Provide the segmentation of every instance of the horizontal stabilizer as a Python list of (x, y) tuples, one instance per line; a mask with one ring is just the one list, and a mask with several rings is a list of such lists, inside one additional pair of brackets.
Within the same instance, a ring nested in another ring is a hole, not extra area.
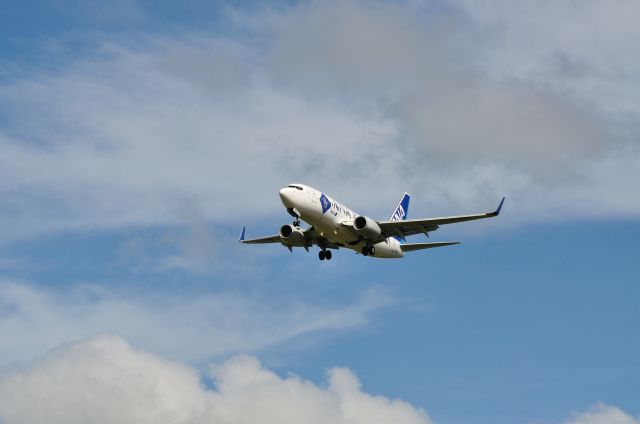
[(460, 244), (460, 242), (428, 242), (426, 243), (419, 243), (401, 244), (400, 247), (403, 252), (407, 252), (425, 249), (440, 247), (452, 245)]

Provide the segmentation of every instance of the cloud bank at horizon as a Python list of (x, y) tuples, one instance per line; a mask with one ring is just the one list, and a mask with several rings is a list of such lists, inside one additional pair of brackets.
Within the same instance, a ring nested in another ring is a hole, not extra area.
[(239, 355), (211, 368), (210, 376), (216, 388), (206, 388), (195, 370), (183, 364), (166, 360), (150, 353), (134, 349), (122, 338), (112, 335), (99, 335), (82, 342), (61, 347), (51, 352), (28, 370), (0, 374), (0, 420), (8, 424), (51, 423), (161, 423), (174, 424), (201, 423), (231, 424), (244, 422), (325, 424), (388, 423), (431, 424), (426, 412), (405, 402), (367, 394), (362, 391), (355, 375), (346, 368), (329, 369), (327, 386), (320, 386), (292, 375), (282, 378), (263, 368), (254, 357)]
[[(201, 375), (194, 369), (182, 363), (168, 360), (148, 352), (132, 348), (122, 337), (104, 333), (79, 342), (58, 347), (34, 363), (30, 368), (0, 373), (0, 420), (8, 424), (55, 423), (83, 423), (108, 424), (125, 422), (183, 424), (191, 423), (234, 424), (252, 422), (286, 424), (329, 424), (394, 424), (400, 422), (410, 424), (429, 424), (433, 422), (426, 411), (401, 400), (365, 393), (353, 372), (345, 368), (332, 368), (327, 371), (327, 383), (317, 384), (294, 375), (281, 377), (263, 367), (256, 358), (244, 355), (235, 356), (219, 364), (211, 364), (208, 375)], [(564, 424), (639, 424), (640, 420), (611, 405), (598, 404), (588, 411), (573, 414)]]

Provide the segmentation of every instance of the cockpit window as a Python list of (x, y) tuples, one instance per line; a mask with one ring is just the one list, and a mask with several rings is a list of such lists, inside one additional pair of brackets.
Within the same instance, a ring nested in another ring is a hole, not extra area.
[(288, 185), (289, 188), (294, 188), (301, 191), (303, 190), (303, 188), (299, 186), (293, 185)]

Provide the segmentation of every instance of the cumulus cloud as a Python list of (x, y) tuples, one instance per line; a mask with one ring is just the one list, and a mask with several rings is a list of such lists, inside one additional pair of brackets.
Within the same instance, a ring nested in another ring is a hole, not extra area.
[(431, 422), (426, 412), (403, 401), (364, 393), (355, 375), (348, 368), (329, 369), (327, 383), (320, 386), (291, 374), (283, 378), (266, 369), (252, 356), (237, 356), (211, 367), (210, 377), (215, 388), (204, 387), (200, 375), (193, 369), (183, 364), (169, 361), (150, 353), (134, 349), (122, 338), (111, 335), (100, 335), (79, 343), (63, 346), (51, 352), (27, 370), (10, 372), (0, 375), (0, 421), (10, 424), (53, 423), (172, 423), (176, 424), (197, 423), (294, 423), (381, 424), (388, 423), (427, 424)]
[(152, 293), (109, 289), (97, 286), (72, 286), (63, 293), (57, 290), (49, 290), (22, 283), (2, 282), (0, 286), (0, 332), (3, 336), (3, 347), (0, 351), (0, 367), (26, 360), (61, 341), (81, 339), (101, 331), (117, 332), (145, 348), (162, 353), (172, 358), (195, 361), (238, 352), (253, 352), (278, 345), (296, 338), (331, 331), (337, 333), (367, 324), (373, 313), (395, 302), (390, 294), (374, 289), (349, 303), (325, 305), (320, 302), (309, 304), (299, 300), (267, 300), (257, 294), (232, 292), (195, 293), (188, 295), (157, 289)]
[(636, 424), (640, 423), (640, 418), (635, 418), (631, 416), (617, 407), (600, 403), (593, 407), (589, 411), (575, 414), (564, 423), (567, 424)]
[[(587, 1), (578, 8), (569, 0), (524, 10), (502, 0), (490, 7), (460, 0), (444, 6), (415, 2), (310, 1), (279, 8), (230, 13), (228, 19), (237, 31), (232, 35), (198, 34), (144, 38), (116, 44), (97, 39), (97, 53), (76, 58), (54, 74), (40, 73), (5, 82), (0, 88), (0, 105), (8, 117), (0, 131), (0, 184), (3, 240), (50, 231), (184, 223), (184, 209), (197, 208), (205, 220), (228, 222), (230, 216), (270, 214), (280, 210), (276, 190), (288, 182), (300, 180), (322, 188), (364, 213), (380, 217), (404, 189), (414, 193), (416, 214), (469, 212), (492, 207), (500, 195), (509, 195), (513, 221), (583, 217), (638, 216), (640, 208), (635, 192), (639, 168), (637, 88), (640, 63), (630, 40), (637, 39), (637, 26), (629, 18), (637, 6), (634, 1), (621, 1), (615, 9)], [(377, 187), (378, 196), (370, 196), (370, 187)]]
[[(7, 424), (63, 423), (68, 424), (89, 422), (99, 424), (122, 423), (171, 423), (176, 424), (199, 423), (224, 424), (255, 423), (351, 424), (364, 423), (382, 424), (389, 423), (428, 424), (432, 422), (426, 411), (401, 400), (366, 393), (354, 373), (347, 368), (332, 368), (327, 371), (327, 382), (317, 384), (292, 374), (282, 377), (263, 367), (254, 356), (237, 355), (221, 363), (210, 364), (206, 373), (202, 373), (186, 364), (167, 359), (147, 351), (131, 347), (122, 337), (111, 334), (102, 334), (56, 348), (27, 368), (10, 370), (0, 373), (0, 422)], [(564, 424), (636, 424), (640, 421), (617, 407), (599, 403), (587, 411), (573, 414)]]

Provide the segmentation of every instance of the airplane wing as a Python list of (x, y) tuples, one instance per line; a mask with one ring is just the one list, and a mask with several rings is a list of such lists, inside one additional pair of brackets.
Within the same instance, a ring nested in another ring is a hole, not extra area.
[(448, 224), (494, 217), (499, 215), (504, 202), (505, 198), (503, 197), (497, 209), (492, 212), (481, 214), (467, 215), (444, 217), (421, 219), (402, 220), (396, 221), (379, 221), (377, 222), (383, 233), (387, 238), (392, 236), (403, 237), (422, 233), (426, 234), (439, 228), (440, 225)]
[(407, 252), (419, 250), (446, 246), (460, 244), (460, 242), (433, 242), (429, 243), (417, 243), (401, 244), (400, 247), (403, 252)]
[(244, 244), (253, 244), (276, 243), (281, 243), (281, 239), (279, 234), (271, 236), (264, 237), (246, 240), (245, 235), (246, 227), (243, 227), (242, 231), (239, 238), (239, 241)]

